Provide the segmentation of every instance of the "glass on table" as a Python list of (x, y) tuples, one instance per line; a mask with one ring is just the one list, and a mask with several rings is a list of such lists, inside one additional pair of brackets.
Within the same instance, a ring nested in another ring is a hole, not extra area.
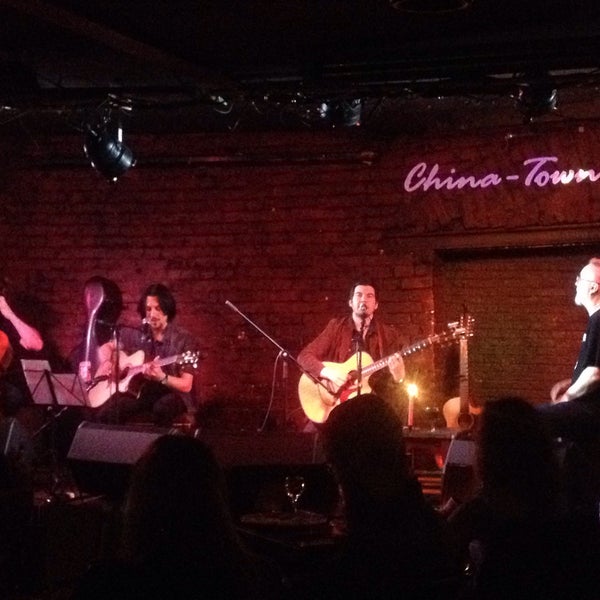
[(306, 483), (304, 477), (299, 475), (290, 475), (285, 478), (285, 488), (286, 494), (291, 501), (294, 513), (298, 513), (298, 502), (305, 489)]

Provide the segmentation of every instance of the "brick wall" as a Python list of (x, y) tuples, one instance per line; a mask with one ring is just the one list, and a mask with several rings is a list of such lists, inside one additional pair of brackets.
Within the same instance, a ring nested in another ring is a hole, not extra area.
[[(503, 390), (507, 369), (483, 368), (497, 360), (499, 351), (517, 365), (528, 348), (516, 343), (524, 335), (520, 293), (527, 287), (528, 326), (540, 294), (544, 296), (543, 310), (558, 331), (550, 340), (543, 331), (534, 332), (533, 347), (553, 346), (552, 371), (570, 371), (579, 329), (585, 316), (572, 307), (571, 281), (582, 261), (597, 248), (600, 182), (563, 185), (525, 186), (523, 160), (533, 156), (559, 156), (561, 166), (600, 168), (599, 128), (589, 126), (507, 138), (505, 130), (447, 139), (372, 140), (360, 132), (284, 134), (138, 137), (127, 140), (138, 157), (138, 164), (115, 184), (106, 182), (81, 157), (81, 139), (75, 136), (2, 141), (4, 166), (0, 175), (0, 247), (16, 293), (26, 294), (29, 308), (56, 357), (64, 358), (81, 339), (85, 328), (84, 283), (93, 274), (111, 278), (122, 288), (126, 307), (121, 320), (136, 323), (135, 304), (143, 287), (157, 280), (170, 285), (178, 299), (179, 321), (200, 337), (204, 356), (199, 377), (200, 398), (261, 409), (269, 399), (277, 349), (224, 303), (228, 299), (293, 355), (322, 328), (331, 315), (347, 312), (347, 289), (357, 274), (368, 273), (380, 280), (382, 316), (399, 327), (407, 344), (444, 327), (460, 311), (465, 299), (488, 321), (500, 314), (504, 326), (492, 343), (474, 342), (471, 377), (488, 383), (475, 386), (480, 397)], [(404, 191), (406, 173), (421, 160), (447, 174), (521, 173), (520, 182), (477, 188)], [(450, 392), (431, 351), (409, 359), (409, 367), (425, 384), (428, 394), (439, 400)], [(511, 369), (510, 391), (525, 393), (538, 402), (552, 377), (546, 373), (533, 386), (531, 369)], [(568, 247), (572, 249), (559, 277), (545, 277)], [(289, 407), (297, 408), (295, 389), (298, 372), (290, 369)], [(537, 275), (527, 283), (529, 260), (535, 261)], [(281, 406), (280, 372), (274, 401)], [(543, 248), (553, 249), (545, 262), (539, 260)], [(504, 306), (499, 314), (485, 307)], [(500, 265), (512, 265), (513, 277)], [(508, 250), (519, 249), (519, 262)], [(481, 279), (486, 285), (468, 283)]]

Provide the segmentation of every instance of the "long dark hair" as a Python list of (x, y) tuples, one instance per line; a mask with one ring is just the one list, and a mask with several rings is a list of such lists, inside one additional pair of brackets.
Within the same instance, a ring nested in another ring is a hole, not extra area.
[(176, 314), (176, 302), (174, 297), (168, 287), (163, 284), (155, 283), (147, 287), (140, 299), (138, 303), (138, 313), (143, 319), (146, 315), (146, 301), (148, 296), (153, 296), (157, 297), (160, 308), (167, 317), (169, 322), (175, 318)]

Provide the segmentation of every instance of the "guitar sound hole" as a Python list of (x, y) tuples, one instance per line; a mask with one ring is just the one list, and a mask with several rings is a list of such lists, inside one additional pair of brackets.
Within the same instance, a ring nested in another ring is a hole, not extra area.
[(464, 430), (472, 428), (474, 424), (475, 420), (474, 416), (470, 413), (460, 413), (457, 418), (457, 422), (460, 429)]

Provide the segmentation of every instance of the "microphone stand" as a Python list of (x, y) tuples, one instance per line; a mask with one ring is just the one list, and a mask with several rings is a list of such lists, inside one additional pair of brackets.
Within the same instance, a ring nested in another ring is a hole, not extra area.
[(85, 387), (86, 391), (88, 392), (101, 381), (105, 381), (112, 378), (116, 384), (116, 388), (114, 394), (118, 389), (118, 384), (120, 377), (120, 357), (119, 353), (120, 339), (120, 331), (124, 329), (128, 329), (142, 332), (142, 342), (149, 339), (149, 334), (146, 333), (145, 329), (129, 325), (118, 324), (111, 322), (98, 319), (95, 322), (110, 328), (113, 342), (116, 349), (116, 355), (112, 365), (112, 376), (91, 377)]
[[(225, 304), (237, 313), (276, 347), (280, 350), (278, 357), (283, 359), (282, 373), (285, 387), (284, 410), (284, 416), (287, 425), (287, 361), (290, 360), (296, 365), (301, 372), (305, 374), (316, 384), (320, 385), (327, 391), (327, 387), (321, 381), (308, 372), (300, 365), (295, 357), (262, 329), (253, 321), (233, 304), (226, 299)], [(263, 424), (259, 429), (261, 433), (267, 421), (268, 416), (271, 409), (270, 403)]]
[[(115, 387), (115, 391), (111, 395), (111, 397), (119, 392), (120, 368), (120, 326), (114, 324), (112, 335), (115, 347), (115, 355), (113, 363), (113, 379)], [(116, 424), (120, 425), (120, 402), (116, 401), (115, 414)]]
[(357, 357), (357, 396), (361, 396), (362, 380), (362, 350), (364, 342), (364, 335), (365, 329), (366, 315), (361, 315), (361, 326), (359, 332), (359, 337), (356, 341)]
[(288, 402), (289, 398), (288, 377), (288, 365), (287, 361), (288, 355), (285, 351), (281, 354), (282, 360), (282, 381), (283, 393), (284, 415), (284, 423), (288, 423)]

